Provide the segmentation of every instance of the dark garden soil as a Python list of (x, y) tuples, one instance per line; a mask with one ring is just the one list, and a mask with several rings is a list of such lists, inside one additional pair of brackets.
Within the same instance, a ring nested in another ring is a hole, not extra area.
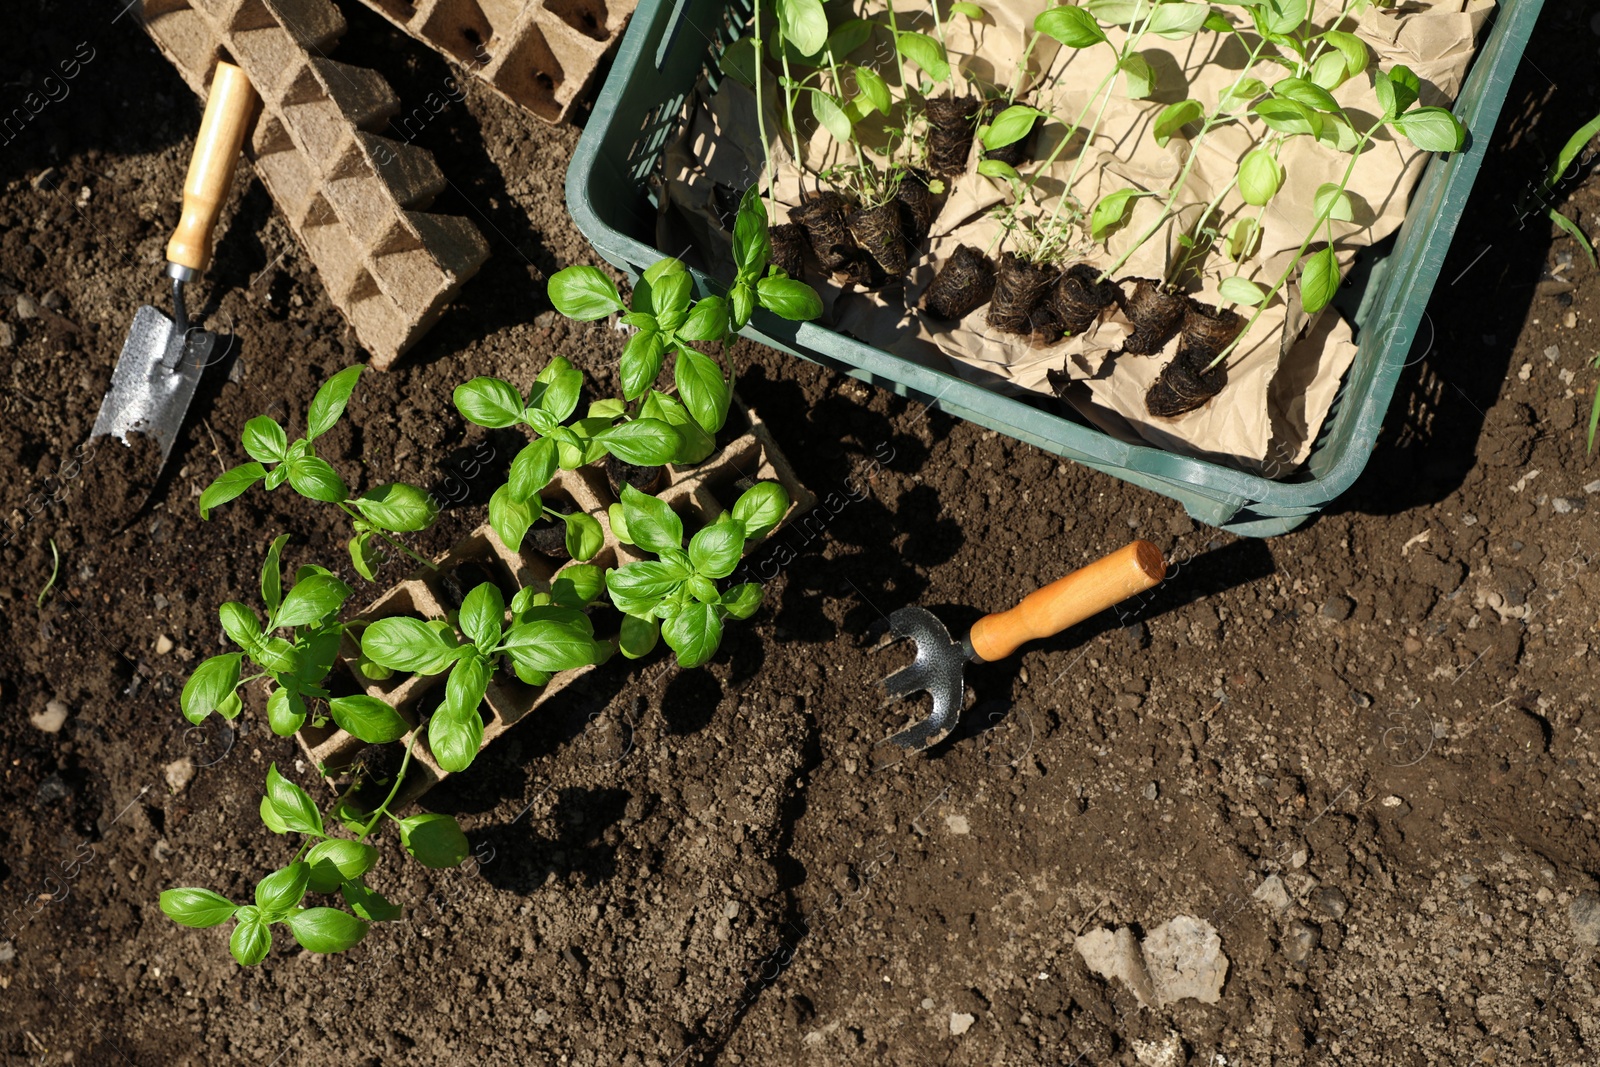
[[(1600, 1054), (1596, 659), (1600, 656), (1600, 466), (1584, 450), (1600, 278), (1540, 214), (1519, 221), (1511, 206), (1570, 132), (1600, 109), (1591, 72), (1600, 42), (1583, 4), (1549, 3), (1366, 475), (1330, 512), (1291, 535), (1260, 543), (1197, 526), (1168, 500), (857, 382), (750, 345), (737, 350), (741, 394), (766, 421), (822, 504), (751, 559), (769, 606), (730, 634), (709, 668), (683, 673), (665, 659), (595, 673), (422, 802), (462, 819), (477, 858), (451, 873), (420, 869), (388, 832), (373, 883), (408, 910), (344, 956), (312, 956), (281, 940), (263, 966), (241, 970), (227, 955), (225, 929), (185, 931), (157, 911), (161, 888), (206, 885), (238, 899), (291, 853), (255, 813), (268, 763), (327, 798), (293, 742), (268, 733), (259, 710), (190, 730), (176, 704), (187, 670), (224, 647), (216, 604), (257, 598), (257, 567), (274, 534), (291, 533), (286, 561), (331, 565), (368, 601), (384, 588), (352, 574), (337, 512), (257, 490), (200, 521), (194, 498), (224, 466), (240, 462), (239, 428), (263, 411), (298, 426), (317, 382), (362, 355), (259, 182), (241, 181), (197, 301), (238, 343), (207, 376), (152, 503), (120, 533), (103, 521), (127, 490), (101, 474), (110, 442), (74, 467), (137, 303), (162, 297), (158, 274), (200, 110), (119, 6), (33, 1), (9, 13), (0, 114), (87, 38), (96, 53), (70, 88), (0, 149), (0, 499), (8, 540), (0, 560), (0, 1055), (13, 1064), (1336, 1064), (1593, 1063)], [(477, 219), (495, 257), (403, 367), (365, 377), (323, 452), (358, 488), (399, 477), (435, 488), (450, 507), (417, 548), (439, 552), (479, 522), (518, 440), (467, 427), (449, 404), (453, 385), (486, 372), (524, 384), (556, 354), (609, 390), (623, 335), (554, 316), (541, 282), (563, 264), (596, 261), (563, 212), (561, 178), (578, 134), (521, 115), (476, 85), (432, 116), (449, 69), (354, 4), (338, 59), (382, 68), (453, 184), (436, 208)], [(969, 674), (972, 705), (949, 743), (903, 762), (875, 743), (925, 709), (882, 708), (873, 684), (907, 655), (871, 649), (884, 612), (918, 602), (958, 628), (1135, 536), (1154, 540), (1175, 562), (1170, 580), (1143, 601)], [(1214, 925), (1229, 963), (1220, 1001), (1149, 1008), (1085, 970), (1073, 937), (1104, 925), (1148, 931), (1182, 914)], [(1600, 179), (1559, 201), (1600, 230)]]

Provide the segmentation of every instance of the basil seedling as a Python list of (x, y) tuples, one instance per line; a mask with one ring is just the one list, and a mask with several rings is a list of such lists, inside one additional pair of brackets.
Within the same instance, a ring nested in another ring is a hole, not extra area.
[(484, 582), (466, 595), (454, 624), (446, 620), (425, 621), (400, 615), (372, 621), (361, 634), (361, 651), (368, 660), (394, 670), (424, 675), (447, 673), (444, 701), (428, 721), (429, 746), (440, 767), (452, 773), (466, 769), (473, 761), (482, 743), (484, 723), (478, 711), (492, 674), (503, 658), (509, 659), (519, 677), (530, 684), (544, 684), (552, 673), (602, 662), (607, 648), (594, 640), (592, 625), (580, 611), (556, 607), (541, 608), (542, 614), (526, 615), (507, 630), (505, 596), (494, 583)]
[(202, 519), (208, 519), (212, 508), (237, 498), (259, 482), (270, 492), (285, 482), (305, 498), (334, 504), (351, 516), (356, 534), (348, 544), (355, 570), (370, 581), (382, 559), (372, 542), (376, 536), (425, 567), (433, 565), (388, 535), (394, 532), (416, 532), (429, 528), (437, 517), (440, 508), (429, 493), (401, 481), (379, 485), (352, 499), (345, 481), (329, 463), (316, 455), (314, 441), (334, 427), (343, 414), (363, 367), (357, 365), (338, 372), (320, 387), (308, 408), (306, 435), (291, 443), (283, 426), (264, 414), (246, 422), (240, 441), (252, 461), (226, 471), (202, 492), (198, 505)]
[(748, 542), (762, 538), (781, 521), (789, 506), (789, 496), (780, 484), (763, 481), (744, 493), (729, 513), (695, 534), (684, 551), (682, 522), (667, 503), (624, 485), (621, 502), (610, 509), (612, 526), (619, 539), (655, 554), (659, 559), (635, 562), (606, 572), (605, 583), (614, 606), (625, 615), (620, 638), (620, 650), (629, 658), (639, 658), (653, 649), (659, 637), (664, 638), (682, 667), (695, 667), (707, 662), (719, 647), (725, 618), (746, 619), (759, 607), (763, 592), (757, 583), (742, 583), (722, 591), (717, 583), (733, 573)]

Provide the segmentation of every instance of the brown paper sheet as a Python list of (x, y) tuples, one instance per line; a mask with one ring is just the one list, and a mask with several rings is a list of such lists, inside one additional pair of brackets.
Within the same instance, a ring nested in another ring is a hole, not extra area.
[[(863, 341), (1009, 394), (1053, 393), (1045, 375), (1063, 369), (1074, 381), (1065, 398), (1106, 433), (1276, 477), (1288, 475), (1307, 457), (1356, 350), (1351, 329), (1331, 307), (1308, 323), (1293, 283), (1266, 309), (1229, 360), (1229, 386), (1205, 407), (1175, 419), (1154, 419), (1144, 409), (1144, 394), (1178, 346), (1175, 338), (1158, 357), (1118, 354), (1129, 325), (1114, 308), (1086, 333), (1044, 348), (988, 327), (986, 304), (956, 325), (932, 322), (914, 308), (944, 258), (961, 243), (998, 253), (1017, 246), (988, 211), (1009, 198), (1005, 183), (976, 174), (976, 151), (932, 225), (927, 254), (915, 259), (905, 283), (872, 293), (819, 284), (831, 324)], [(1162, 194), (1137, 200), (1128, 220), (1104, 245), (1089, 242), (1085, 224), (1070, 260), (1108, 267), (1155, 221), (1192, 148), (1184, 134), (1158, 148), (1148, 129), (1161, 109), (1188, 96), (1208, 107), (1243, 73), (1248, 54), (1236, 39), (1204, 31), (1182, 42), (1146, 36), (1140, 51), (1159, 77), (1151, 100), (1127, 100), (1119, 77), (1109, 98), (1091, 95), (1113, 64), (1109, 48), (1070, 50), (1041, 38), (1020, 81), (1015, 70), (1033, 20), (1048, 4), (1041, 0), (990, 0), (984, 23), (949, 18), (943, 28), (947, 50), (957, 71), (957, 90), (1020, 84), (1019, 99), (1056, 115), (1036, 132), (1030, 157), (1042, 163), (1078, 114), (1105, 108), (1091, 145), (1080, 131), (1038, 183), (1043, 213), (1054, 211), (1070, 177), (1075, 202), (1091, 208), (1103, 194), (1127, 187)], [(720, 90), (693, 101), (684, 137), (668, 148), (662, 235), (667, 251), (693, 246), (731, 273), (729, 238), (719, 219), (714, 186), (741, 192), (763, 169), (752, 91), (726, 78)], [(1200, 275), (1187, 271), (1182, 287), (1197, 299), (1216, 304), (1221, 279), (1238, 272), (1267, 288), (1290, 266), (1315, 215), (1316, 187), (1343, 174), (1350, 156), (1299, 136), (1283, 149), (1284, 186), (1264, 211), (1246, 205), (1236, 191), (1222, 193), (1217, 216), (1223, 229), (1243, 214), (1261, 219), (1260, 250), (1240, 267), (1211, 252)], [(1422, 104), (1448, 105), (1455, 97), (1493, 0), (1413, 0), (1394, 14), (1374, 7), (1346, 26), (1372, 46), (1378, 68), (1406, 63), (1422, 80)], [(1267, 130), (1253, 116), (1246, 124), (1217, 127), (1200, 142), (1179, 203), (1186, 205), (1117, 271), (1118, 278), (1164, 277), (1205, 204), (1228, 187), (1240, 161)], [(1385, 136), (1362, 153), (1349, 182), (1356, 220), (1332, 225), (1341, 267), (1347, 269), (1356, 251), (1396, 231), (1428, 155)], [(1361, 129), (1380, 111), (1367, 75), (1341, 85), (1333, 94)], [(775, 143), (776, 195), (783, 210), (798, 204), (802, 176), (785, 144)], [(802, 147), (810, 172), (843, 158), (845, 150), (819, 128)], [(780, 129), (781, 90), (772, 79), (762, 85), (770, 137)], [(1337, 0), (1316, 3), (1312, 21), (1327, 26), (1342, 7)], [(1263, 61), (1249, 71), (1269, 84), (1284, 72)], [(880, 8), (868, 2), (857, 9), (869, 16)]]

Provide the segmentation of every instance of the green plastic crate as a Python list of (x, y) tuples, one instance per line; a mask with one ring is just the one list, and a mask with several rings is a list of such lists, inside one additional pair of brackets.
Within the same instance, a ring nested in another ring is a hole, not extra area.
[[(1296, 528), (1350, 486), (1367, 463), (1407, 358), (1543, 0), (1500, 0), (1454, 109), (1470, 133), (1464, 151), (1431, 159), (1418, 185), (1405, 222), (1386, 253), (1368, 252), (1338, 302), (1358, 326), (1358, 351), (1305, 467), (1285, 480), (1271, 480), (1213, 463), (1115, 439), (1081, 421), (1058, 415), (861, 343), (821, 325), (791, 323), (759, 310), (743, 334), (758, 342), (852, 375), (1177, 500), (1196, 520), (1243, 535), (1269, 537)], [(749, 23), (748, 0), (641, 0), (570, 165), (566, 182), (567, 205), (577, 225), (601, 256), (635, 279), (663, 254), (653, 246), (657, 208), (649, 183), (666, 144), (677, 132), (684, 102), (703, 73), (716, 77), (715, 58)]]

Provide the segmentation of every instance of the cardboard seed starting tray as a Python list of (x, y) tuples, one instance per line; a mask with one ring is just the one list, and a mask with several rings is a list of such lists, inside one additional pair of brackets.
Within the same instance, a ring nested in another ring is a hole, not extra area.
[(549, 122), (565, 121), (582, 98), (592, 76), (619, 39), (638, 0), (371, 0), (362, 2), (417, 39), (464, 66), (508, 100)]
[[(682, 516), (687, 534), (717, 520), (747, 487), (759, 481), (778, 481), (790, 495), (791, 507), (775, 531), (814, 505), (815, 497), (799, 483), (792, 468), (755, 412), (735, 406), (729, 420), (747, 420), (745, 430), (705, 463), (689, 469), (668, 468), (669, 484), (656, 495)], [(530, 587), (546, 592), (567, 562), (545, 556), (525, 545), (519, 549), (507, 548), (487, 524), (473, 531), (437, 560), (438, 574), (420, 571), (381, 594), (358, 618), (368, 622), (390, 616), (409, 616), (425, 620), (444, 619), (452, 609), (441, 579), (458, 573), (463, 594), (485, 579), (500, 586), (508, 604), (519, 589)], [(347, 635), (330, 684), (334, 693), (364, 692), (389, 702), (414, 729), (443, 700), (446, 676), (396, 675), (380, 683), (361, 678), (356, 665), (359, 648)], [(527, 686), (506, 669), (493, 674), (480, 710), (485, 725), (481, 751), (540, 706), (570, 687), (582, 687), (596, 667), (557, 673), (545, 687)], [(593, 465), (576, 471), (560, 471), (541, 496), (565, 511), (567, 504), (598, 519), (604, 534), (604, 545), (589, 563), (603, 567), (618, 567), (645, 557), (614, 537), (606, 513), (614, 499), (604, 472)], [(306, 757), (333, 785), (367, 745), (330, 722), (323, 726), (306, 725), (297, 735)], [(449, 775), (430, 755), (425, 729), (416, 736), (411, 766), (394, 808), (410, 803)], [(603, 594), (591, 610), (598, 640), (614, 638), (621, 619)], [(403, 752), (411, 734), (392, 744)]]
[(325, 56), (345, 30), (344, 18), (329, 0), (143, 0), (142, 17), (148, 33), (194, 91), (204, 99), (217, 58), (225, 53), (243, 69), (264, 103), (247, 149), (261, 178), (321, 275), (333, 302), (351, 324), (376, 369), (384, 369), (419, 340), (488, 257), (488, 244), (470, 220), (426, 211), (447, 183), (429, 152), (379, 135), (400, 107), (392, 87), (376, 72), (331, 60)]

